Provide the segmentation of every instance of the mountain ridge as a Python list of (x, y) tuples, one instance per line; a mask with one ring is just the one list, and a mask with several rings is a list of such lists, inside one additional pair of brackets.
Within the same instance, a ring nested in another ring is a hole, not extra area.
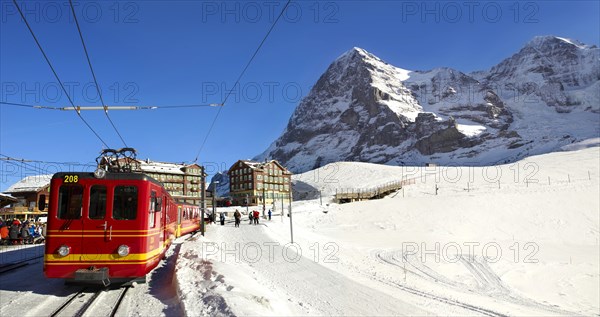
[[(441, 67), (426, 71), (412, 71), (393, 66), (362, 48), (354, 47), (342, 54), (332, 62), (307, 95), (301, 100), (280, 137), (254, 160), (277, 159), (294, 172), (303, 172), (335, 161), (359, 161), (394, 165), (419, 164), (433, 161), (444, 164), (468, 164), (477, 165), (513, 161), (526, 156), (553, 151), (569, 143), (597, 136), (599, 132), (600, 55), (598, 48), (577, 41), (555, 36), (540, 36), (532, 39), (517, 52), (485, 71), (466, 73), (447, 67)], [(541, 133), (548, 121), (560, 125), (548, 134)]]

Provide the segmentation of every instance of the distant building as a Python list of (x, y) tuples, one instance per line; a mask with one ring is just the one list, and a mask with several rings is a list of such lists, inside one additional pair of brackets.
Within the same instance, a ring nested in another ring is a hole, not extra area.
[(4, 193), (9, 195), (15, 200), (10, 207), (2, 209), (1, 216), (8, 217), (14, 216), (20, 218), (30, 218), (36, 216), (47, 215), (47, 208), (43, 211), (39, 210), (38, 204), (42, 198), (47, 206), (49, 201), (49, 193), (50, 181), (53, 175), (49, 174), (47, 175), (36, 175), (26, 177), (9, 187)]
[(246, 206), (262, 206), (269, 210), (275, 201), (286, 200), (290, 200), (291, 186), (291, 177), (292, 173), (275, 160), (264, 162), (257, 162), (246, 160), (239, 160), (229, 168), (228, 173), (230, 181), (230, 194), (233, 205)]
[(11, 195), (7, 194), (0, 193), (0, 208), (4, 207), (11, 204), (18, 202), (18, 200)]
[(203, 167), (197, 164), (183, 164), (147, 161), (140, 161), (140, 168), (143, 173), (153, 178), (162, 183), (165, 188), (176, 201), (199, 205), (201, 202), (202, 190), (205, 190), (205, 179), (206, 175)]
[(153, 178), (162, 183), (164, 187), (176, 201), (198, 205), (201, 203), (202, 191), (206, 189), (205, 180), (206, 175), (203, 167), (197, 164), (193, 164), (158, 162), (147, 160), (135, 160), (135, 162), (129, 162), (132, 168), (132, 172), (140, 172)]

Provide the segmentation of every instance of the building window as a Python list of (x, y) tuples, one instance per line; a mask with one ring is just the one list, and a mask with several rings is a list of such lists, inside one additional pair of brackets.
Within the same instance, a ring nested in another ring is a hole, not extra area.
[(252, 183), (249, 183), (248, 185), (248, 189), (252, 189)]

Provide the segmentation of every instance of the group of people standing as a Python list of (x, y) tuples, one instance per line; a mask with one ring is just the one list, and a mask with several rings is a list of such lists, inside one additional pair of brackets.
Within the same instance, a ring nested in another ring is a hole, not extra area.
[(25, 220), (22, 222), (16, 218), (12, 220), (7, 219), (6, 221), (0, 218), (0, 244), (30, 244), (43, 242), (45, 231), (45, 225), (41, 223), (34, 223), (33, 221)]
[[(249, 224), (251, 224), (258, 225), (259, 223), (260, 214), (258, 211), (254, 210), (254, 211), (248, 213), (249, 220)], [(241, 222), (241, 218), (242, 216), (240, 212), (236, 209), (233, 216), (234, 216), (235, 222), (235, 227), (239, 227)], [(221, 212), (219, 216), (221, 225), (224, 225), (225, 221), (225, 217), (226, 217), (224, 212)], [(270, 209), (268, 212), (268, 219), (271, 220), (272, 213)]]

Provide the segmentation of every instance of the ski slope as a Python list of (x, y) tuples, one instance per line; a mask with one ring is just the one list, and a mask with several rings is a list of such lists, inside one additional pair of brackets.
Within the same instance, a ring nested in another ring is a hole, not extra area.
[[(205, 238), (181, 245), (176, 277), (182, 301), (189, 315), (422, 315), (549, 316), (598, 315), (600, 310), (599, 196), (600, 152), (594, 141), (568, 151), (535, 156), (512, 164), (495, 167), (394, 167), (360, 163), (335, 163), (294, 177), (307, 188), (320, 189), (324, 193), (323, 206), (319, 200), (297, 201), (293, 204), (294, 245), (290, 245), (290, 225), (288, 217), (279, 217), (280, 207), (276, 203), (274, 219), (255, 226), (243, 221), (241, 227), (211, 225)], [(416, 183), (382, 199), (338, 205), (331, 201), (337, 188), (367, 188), (399, 179), (414, 179)]]

